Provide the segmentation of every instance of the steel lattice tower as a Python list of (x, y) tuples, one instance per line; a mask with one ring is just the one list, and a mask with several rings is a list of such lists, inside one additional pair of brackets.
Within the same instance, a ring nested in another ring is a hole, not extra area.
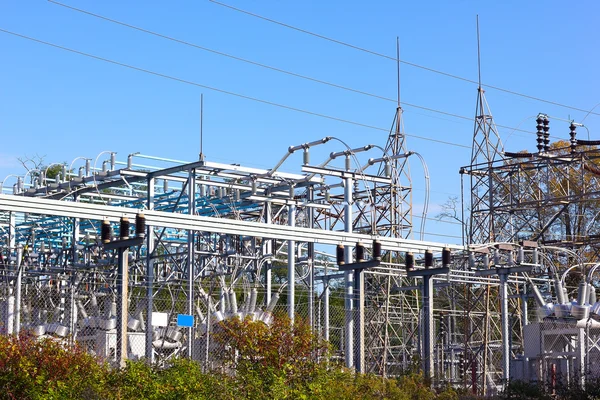
[[(471, 208), (468, 243), (486, 243), (501, 240), (502, 235), (499, 231), (500, 227), (497, 221), (498, 217), (495, 213), (495, 205), (498, 201), (499, 192), (497, 188), (498, 184), (492, 172), (491, 168), (494, 162), (500, 158), (503, 151), (502, 144), (495, 125), (481, 85), (479, 85), (472, 148), (471, 162), (470, 166)], [(489, 167), (486, 173), (471, 173), (475, 168), (485, 166)]]
[[(416, 347), (418, 336), (418, 309), (412, 292), (394, 292), (395, 288), (406, 286), (406, 282), (398, 275), (387, 275), (369, 274), (365, 281), (368, 294), (366, 362), (369, 372), (385, 375), (396, 374), (401, 370), (407, 368), (412, 348)], [(376, 222), (373, 233), (383, 236), (402, 238), (409, 238), (413, 236), (412, 221), (412, 186), (408, 159), (404, 157), (389, 160), (388, 168), (381, 167), (378, 174), (385, 177), (391, 169), (391, 185), (376, 185), (373, 191), (376, 200), (375, 215)], [(394, 121), (384, 152), (388, 157), (407, 153), (402, 117), (402, 109), (399, 104), (396, 110)], [(389, 252), (383, 259), (394, 264), (400, 259), (400, 254)]]

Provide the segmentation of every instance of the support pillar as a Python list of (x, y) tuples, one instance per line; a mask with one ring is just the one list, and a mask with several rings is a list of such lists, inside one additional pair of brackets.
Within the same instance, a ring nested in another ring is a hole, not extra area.
[(15, 300), (14, 313), (14, 334), (17, 335), (19, 334), (21, 325), (21, 308), (22, 286), (22, 281), (23, 269), (24, 267), (22, 262), (23, 258), (23, 247), (19, 245), (17, 248), (16, 254), (17, 258), (16, 262), (17, 272), (15, 288)]
[(434, 341), (433, 326), (433, 276), (423, 276), (422, 308), (423, 330), (423, 363), (424, 375), (427, 380), (431, 380), (434, 376), (433, 353)]
[[(154, 281), (154, 262), (152, 258), (155, 248), (154, 227), (150, 226), (147, 226), (146, 231), (146, 252), (147, 250), (146, 261), (146, 318), (145, 347), (145, 354), (146, 360), (150, 363), (152, 363), (154, 358), (152, 341), (154, 337), (152, 315), (153, 311)], [(154, 199), (155, 179), (150, 177), (147, 182), (147, 209), (151, 211), (154, 207)]]
[[(479, 270), (475, 271), (475, 276), (483, 276), (498, 275), (499, 279), (499, 293), (501, 305), (501, 322), (502, 344), (502, 384), (505, 388), (510, 379), (510, 362), (511, 352), (510, 329), (509, 319), (508, 296), (508, 276), (513, 273), (531, 272), (532, 266), (527, 265), (513, 266), (511, 255), (509, 254), (508, 266), (502, 266), (498, 264), (499, 254), (496, 250), (495, 261), (496, 267), (491, 269)], [(500, 244), (495, 246), (501, 250), (512, 250), (511, 245)]]
[[(449, 267), (444, 266), (440, 268), (428, 268), (417, 270), (407, 271), (408, 278), (415, 277), (423, 277), (422, 304), (422, 319), (423, 323), (422, 342), (423, 372), (426, 380), (430, 380), (434, 377), (433, 354), (434, 339), (433, 328), (433, 298), (434, 294), (433, 287), (433, 276), (438, 275), (449, 274)], [(426, 261), (427, 264), (427, 256)]]
[[(347, 368), (354, 368), (354, 362), (353, 357), (354, 355), (354, 316), (353, 303), (354, 299), (353, 288), (353, 271), (346, 271), (345, 274), (345, 364)], [(353, 182), (352, 178), (345, 178), (344, 184), (345, 218), (344, 216), (345, 228), (345, 232), (351, 233), (353, 220), (352, 209), (352, 192)], [(352, 248), (346, 245), (345, 252), (345, 264), (352, 264)]]
[[(118, 256), (117, 279), (117, 320), (116, 333), (117, 337), (116, 350), (116, 359), (120, 367), (124, 367), (128, 354), (128, 339), (127, 334), (129, 313), (128, 312), (128, 285), (129, 281), (128, 258), (128, 247), (141, 245), (144, 241), (142, 237), (128, 238), (128, 232), (122, 232), (120, 240), (104, 243), (104, 250), (116, 250)], [(123, 230), (123, 220), (121, 226)]]
[[(288, 261), (288, 274), (287, 278), (288, 282), (288, 296), (287, 301), (288, 315), (292, 323), (294, 322), (295, 306), (295, 241), (289, 239), (287, 253)], [(296, 208), (294, 204), (290, 204), (288, 207), (288, 224), (291, 228), (295, 226), (295, 220)], [(293, 193), (293, 187), (289, 190)]]
[[(308, 287), (309, 291), (308, 298), (308, 311), (309, 325), (314, 331), (314, 243), (311, 242), (307, 244), (308, 248), (308, 270)], [(314, 228), (314, 208), (309, 206), (308, 211), (308, 228)], [(308, 187), (308, 196), (309, 202), (313, 202), (314, 198), (314, 191), (312, 187)]]
[(365, 342), (365, 312), (364, 307), (365, 303), (364, 288), (364, 274), (361, 268), (359, 268), (354, 270), (354, 277), (355, 303), (354, 307), (356, 316), (355, 321), (355, 350), (354, 359), (356, 372), (365, 373), (365, 350), (364, 346)]
[(330, 325), (329, 306), (330, 294), (329, 283), (329, 279), (323, 279), (324, 289), (324, 295), (323, 310), (324, 330), (323, 334), (326, 341), (329, 341), (330, 335)]
[(585, 389), (586, 377), (586, 348), (585, 344), (586, 338), (586, 331), (583, 327), (578, 329), (577, 354), (577, 363), (578, 361), (577, 370), (577, 382), (581, 389)]
[(117, 318), (117, 337), (116, 358), (118, 363), (121, 368), (125, 367), (125, 362), (128, 357), (128, 339), (127, 335), (128, 323), (128, 267), (128, 247), (118, 248), (118, 271), (117, 275), (118, 289)]
[(502, 375), (503, 385), (507, 385), (510, 378), (510, 359), (511, 351), (510, 347), (509, 324), (509, 318), (507, 284), (508, 273), (502, 271), (498, 273), (500, 281), (499, 287), (501, 304), (501, 319), (502, 341), (502, 368), (503, 370)]
[[(268, 259), (265, 264), (266, 297), (265, 302), (265, 308), (271, 300), (272, 292), (272, 262)], [(273, 255), (273, 243), (271, 239), (263, 239), (263, 256), (267, 254)], [(272, 224), (271, 212), (272, 208), (270, 202), (265, 202), (265, 224)]]
[[(188, 315), (194, 315), (195, 311), (194, 306), (194, 280), (195, 240), (195, 232), (192, 230), (188, 230), (187, 247), (187, 266), (188, 288), (188, 292), (187, 311)], [(196, 211), (195, 203), (196, 193), (196, 178), (195, 169), (193, 169), (189, 172), (188, 183), (188, 213), (191, 215), (195, 215)], [(191, 359), (193, 355), (194, 331), (194, 327), (187, 327), (188, 333), (187, 356)]]

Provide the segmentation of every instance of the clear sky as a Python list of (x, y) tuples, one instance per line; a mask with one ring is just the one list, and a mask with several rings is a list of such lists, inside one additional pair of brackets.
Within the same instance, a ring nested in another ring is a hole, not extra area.
[[(193, 83), (186, 83), (102, 61), (0, 32), (0, 179), (9, 174), (24, 174), (16, 158), (42, 154), (47, 162), (70, 162), (78, 156), (95, 158), (102, 150), (116, 151), (122, 161), (132, 152), (191, 161), (198, 159), (200, 94), (204, 93), (204, 152), (208, 160), (268, 168), (274, 166), (290, 146), (329, 136), (339, 137), (355, 148), (372, 142), (384, 146), (395, 113), (396, 65), (394, 61), (252, 16), (207, 0), (183, 1), (97, 1), (63, 0), (64, 4), (190, 43), (196, 47), (161, 38), (43, 0), (1, 0), (0, 5), (0, 29)], [(257, 1), (223, 0), (227, 5), (383, 55), (395, 57), (397, 36), (401, 49), (401, 96), (408, 149), (421, 153), (430, 168), (432, 218), (449, 196), (460, 196), (459, 167), (469, 164), (477, 90), (476, 84), (407, 64), (412, 63), (472, 81), (477, 80), (476, 14), (481, 25), (482, 82), (508, 91), (486, 88), (487, 100), (507, 151), (535, 150), (535, 114), (542, 112), (558, 119), (551, 121), (552, 137), (568, 139), (568, 123), (559, 119), (583, 121), (594, 139), (600, 138), (600, 105), (588, 114), (600, 102), (599, 77), (600, 2), (594, 1), (354, 1)], [(426, 232), (456, 237), (428, 235), (426, 239), (456, 243), (461, 232), (456, 226), (428, 221)], [(415, 210), (423, 204), (424, 182), (422, 169), (416, 159), (411, 164)], [(297, 77), (203, 50), (198, 46), (317, 80), (386, 98), (382, 99)], [(358, 126), (196, 86), (202, 85), (294, 108), (370, 126)], [(342, 147), (332, 141), (311, 155), (314, 165)], [(302, 160), (299, 153), (281, 168), (292, 173), (298, 171)], [(565, 105), (559, 106), (506, 92), (509, 91)], [(455, 116), (425, 110), (416, 106), (441, 111)]]

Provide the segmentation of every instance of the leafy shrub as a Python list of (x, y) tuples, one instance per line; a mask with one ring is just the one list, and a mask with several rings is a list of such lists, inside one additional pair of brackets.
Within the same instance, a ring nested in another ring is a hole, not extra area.
[(90, 399), (99, 398), (103, 389), (108, 370), (106, 365), (99, 362), (96, 358), (77, 346), (68, 346), (63, 343), (48, 339), (39, 340), (26, 332), (18, 336), (0, 336), (0, 399), (62, 399), (83, 398)]
[(312, 329), (306, 321), (298, 318), (292, 323), (287, 316), (281, 315), (274, 319), (270, 325), (248, 319), (243, 320), (235, 319), (227, 320), (221, 323), (216, 338), (226, 349), (225, 363), (235, 374), (236, 383), (241, 395), (248, 398), (283, 398), (296, 395), (307, 390), (308, 386), (321, 374), (326, 366), (325, 360), (329, 350), (329, 344), (313, 333)]
[[(26, 334), (19, 336), (0, 336), (0, 399), (99, 399), (114, 400), (138, 399), (142, 400), (209, 399), (221, 400), (238, 399), (336, 399), (459, 400), (458, 394), (450, 388), (438, 393), (429, 388), (421, 374), (410, 373), (396, 379), (388, 379), (368, 374), (359, 374), (328, 361), (329, 345), (316, 335), (305, 321), (299, 319), (292, 323), (286, 316), (275, 319), (271, 325), (245, 320), (233, 320), (220, 324), (215, 337), (227, 350), (222, 371), (203, 372), (200, 363), (184, 359), (176, 359), (162, 369), (142, 361), (130, 361), (121, 369), (111, 369), (104, 363), (76, 346), (72, 347), (53, 340), (39, 340)], [(513, 393), (521, 393), (524, 389), (512, 385)]]
[(521, 399), (525, 400), (532, 399), (551, 399), (552, 397), (547, 392), (544, 387), (535, 383), (524, 382), (517, 380), (513, 380), (515, 381), (510, 381), (505, 390), (501, 394), (497, 396), (500, 399)]

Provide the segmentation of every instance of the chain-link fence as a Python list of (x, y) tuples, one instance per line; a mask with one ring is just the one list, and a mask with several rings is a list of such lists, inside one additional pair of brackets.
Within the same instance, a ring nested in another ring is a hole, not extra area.
[[(192, 358), (209, 369), (221, 368), (228, 349), (219, 338), (219, 322), (233, 318), (247, 318), (269, 324), (275, 314), (289, 314), (287, 279), (273, 280), (269, 298), (267, 287), (252, 276), (235, 279), (230, 270), (225, 281), (216, 272), (197, 276), (192, 286), (181, 271), (186, 261), (181, 257), (162, 264), (156, 263), (152, 288), (146, 285), (145, 266), (132, 257), (129, 264), (127, 316), (121, 321), (120, 282), (117, 259), (97, 256), (93, 263), (73, 266), (71, 253), (64, 250), (37, 254), (24, 250), (20, 257), (12, 255), (0, 263), (3, 280), (0, 289), (0, 332), (6, 335), (28, 330), (33, 335), (70, 343), (75, 342), (101, 358), (118, 365), (121, 357), (133, 360), (145, 358), (163, 366), (176, 357)], [(318, 283), (312, 293), (300, 279), (294, 290), (294, 316), (309, 321), (315, 333), (331, 342), (331, 361), (385, 376), (397, 376), (404, 371), (422, 369), (424, 337), (422, 307), (419, 290), (393, 291), (376, 280), (371, 280), (367, 288), (363, 313), (359, 312), (355, 299), (347, 299), (342, 276), (325, 284)], [(460, 310), (448, 304), (450, 295), (438, 289), (435, 293), (432, 328), (433, 350), (431, 357), (434, 384), (466, 387), (477, 392), (495, 390), (502, 376), (502, 341), (495, 327), (499, 320), (498, 312), (481, 309)], [(522, 344), (515, 335), (510, 378), (554, 384), (558, 382), (572, 383), (584, 378), (600, 376), (600, 323), (590, 319), (586, 323), (561, 319), (548, 319), (524, 326)], [(126, 338), (126, 347), (121, 346), (122, 338)], [(118, 328), (122, 321), (125, 329)], [(490, 332), (485, 332), (486, 323)]]
[(540, 382), (550, 388), (555, 388), (559, 385), (583, 385), (586, 379), (597, 377), (599, 372), (597, 368), (599, 351), (595, 346), (598, 341), (600, 332), (597, 327), (598, 323), (592, 320), (558, 319), (547, 318), (540, 322), (532, 323), (524, 327), (524, 351), (522, 356), (517, 358), (513, 362), (513, 377), (517, 379)]

